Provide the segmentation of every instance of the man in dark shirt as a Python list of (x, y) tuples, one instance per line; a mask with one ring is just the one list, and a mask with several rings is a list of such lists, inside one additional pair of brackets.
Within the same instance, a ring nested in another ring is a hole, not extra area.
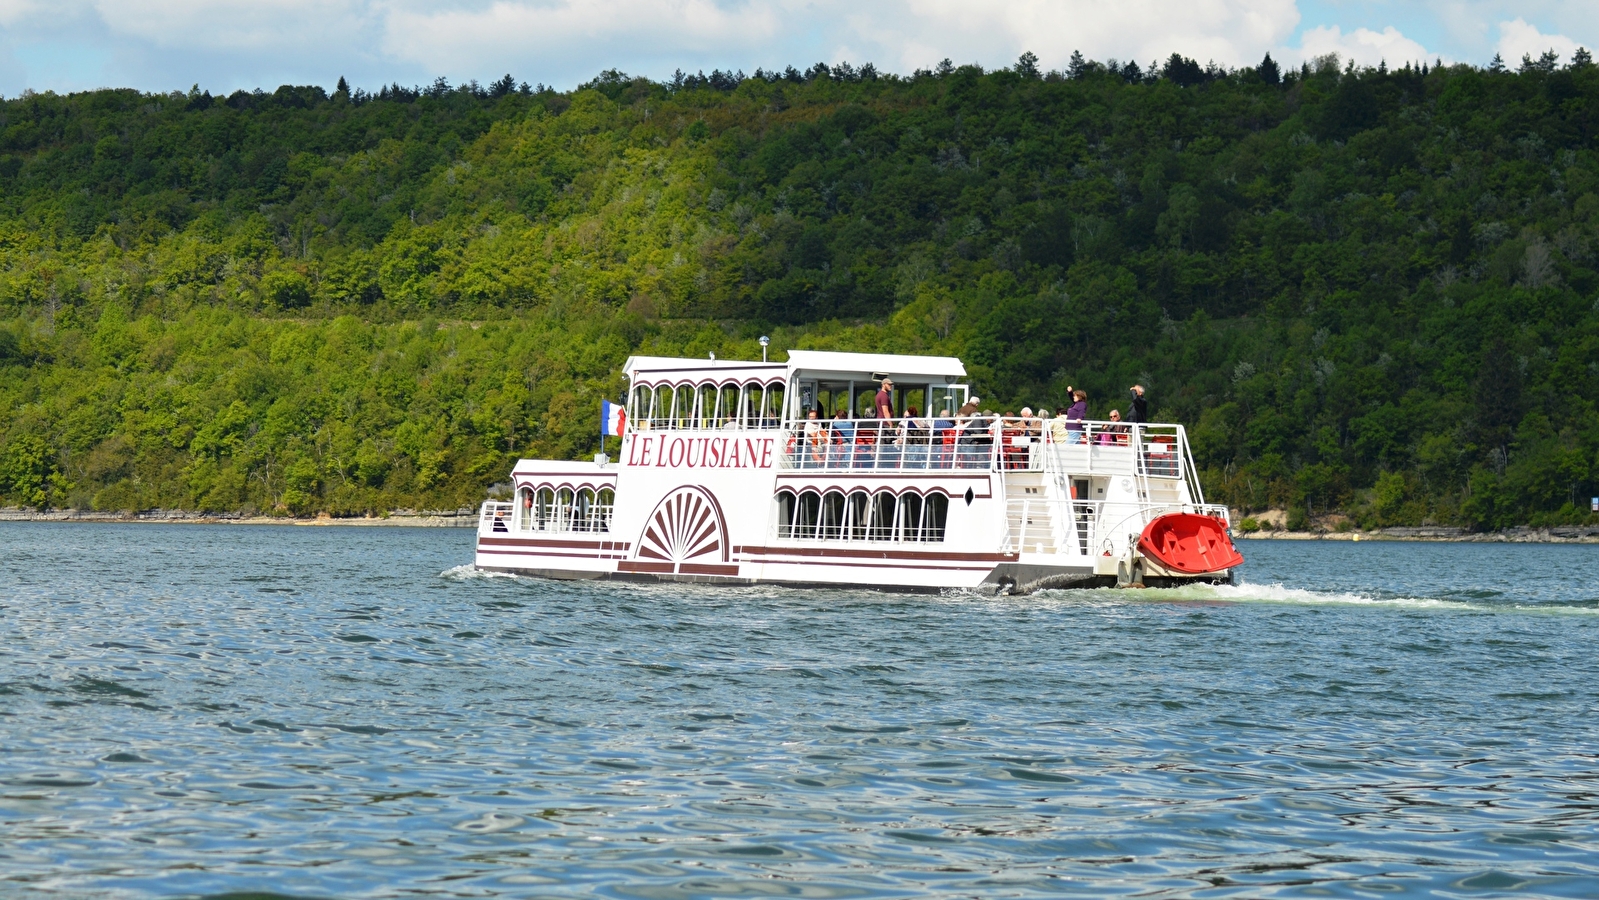
[(1143, 386), (1136, 384), (1129, 389), (1133, 395), (1128, 415), (1126, 420), (1130, 423), (1148, 423), (1148, 403), (1144, 396), (1145, 390)]
[[(880, 388), (874, 399), (874, 414), (877, 420), (868, 438), (880, 446), (873, 448), (866, 448), (866, 452), (875, 455), (880, 462), (889, 442), (892, 438), (891, 432), (892, 426), (890, 422), (894, 417), (892, 399), (893, 381), (886, 377), (880, 382)], [(873, 457), (869, 456), (869, 466)]]

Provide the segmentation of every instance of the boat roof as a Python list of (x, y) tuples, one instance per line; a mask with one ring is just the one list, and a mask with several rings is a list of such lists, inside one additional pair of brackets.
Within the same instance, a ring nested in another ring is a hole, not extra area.
[(791, 350), (788, 354), (790, 368), (810, 375), (833, 374), (841, 375), (883, 373), (900, 380), (913, 377), (965, 377), (966, 371), (962, 362), (956, 357), (843, 352), (837, 351)]
[(920, 377), (945, 379), (965, 377), (967, 373), (961, 361), (955, 357), (806, 350), (790, 350), (787, 363), (649, 356), (632, 356), (624, 364), (624, 373), (631, 379), (658, 377), (665, 381), (693, 381), (703, 378), (747, 378), (769, 380), (791, 371), (813, 376), (865, 379), (873, 373), (885, 373), (901, 381)]
[(660, 376), (662, 381), (694, 381), (701, 378), (753, 378), (768, 380), (782, 377), (788, 368), (787, 364), (752, 361), (680, 358), (676, 357), (632, 356), (624, 364), (624, 373), (636, 381), (640, 377)]

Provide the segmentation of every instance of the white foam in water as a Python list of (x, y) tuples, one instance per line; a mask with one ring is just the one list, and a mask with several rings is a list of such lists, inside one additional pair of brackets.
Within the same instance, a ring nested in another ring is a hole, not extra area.
[(468, 580), (482, 578), (502, 578), (515, 579), (521, 577), (513, 573), (492, 571), (478, 569), (474, 564), (468, 563), (452, 567), (441, 572), (440, 577), (456, 580)]
[(1420, 597), (1379, 597), (1363, 593), (1336, 591), (1324, 591), (1288, 587), (1280, 583), (1258, 584), (1245, 582), (1233, 585), (1198, 585), (1194, 586), (1210, 593), (1215, 599), (1240, 602), (1257, 601), (1279, 603), (1357, 605), (1377, 605), (1414, 608), (1456, 607), (1466, 605), (1457, 601)]
[[(1367, 593), (1289, 587), (1280, 583), (1258, 584), (1246, 582), (1234, 585), (1193, 584), (1175, 588), (1149, 588), (1136, 590), (1102, 589), (1094, 593), (1123, 600), (1166, 601), (1206, 601), (1232, 603), (1269, 603), (1315, 605), (1373, 605), (1394, 608), (1458, 608), (1471, 606), (1458, 601), (1420, 597), (1382, 597)], [(1069, 591), (1051, 591), (1054, 596), (1071, 596)]]

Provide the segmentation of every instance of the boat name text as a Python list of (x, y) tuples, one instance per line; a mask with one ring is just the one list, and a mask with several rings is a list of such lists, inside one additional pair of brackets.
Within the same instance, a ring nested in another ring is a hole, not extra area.
[(627, 465), (632, 466), (651, 466), (671, 468), (772, 468), (773, 438), (723, 437), (669, 437), (665, 435), (635, 435), (630, 444)]

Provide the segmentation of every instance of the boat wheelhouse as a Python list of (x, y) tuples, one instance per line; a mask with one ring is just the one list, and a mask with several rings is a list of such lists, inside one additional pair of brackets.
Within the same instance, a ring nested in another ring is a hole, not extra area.
[[(513, 500), (482, 505), (475, 563), (482, 569), (564, 578), (855, 586), (896, 589), (1075, 586), (1229, 580), (1240, 559), (1227, 534), (1228, 509), (1205, 504), (1181, 425), (961, 416), (970, 394), (964, 365), (956, 358), (794, 350), (786, 363), (632, 357), (625, 366), (630, 383), (619, 456), (584, 462), (521, 459), (512, 471)], [(891, 418), (876, 418), (875, 397), (884, 376), (892, 376)]]

